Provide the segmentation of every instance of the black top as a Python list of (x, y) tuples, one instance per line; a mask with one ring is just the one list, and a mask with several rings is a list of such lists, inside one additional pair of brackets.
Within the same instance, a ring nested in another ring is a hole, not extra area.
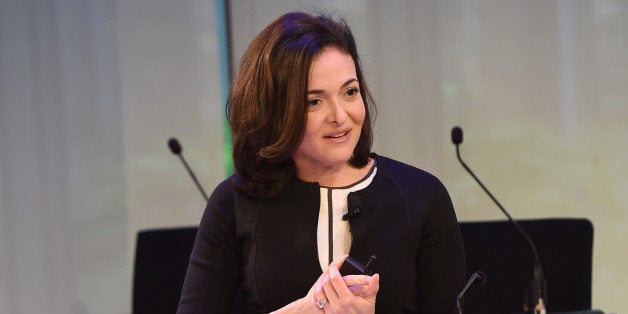
[[(320, 196), (319, 185), (295, 179), (286, 191), (273, 200), (258, 200), (235, 192), (232, 187), (233, 177), (222, 182), (211, 196), (199, 227), (183, 287), (178, 313), (228, 313), (238, 286), (243, 290), (246, 310), (250, 313), (263, 313), (275, 310), (303, 297), (321, 274), (321, 270), (317, 255), (317, 224)], [(457, 294), (464, 284), (464, 251), (456, 218), (449, 195), (440, 181), (429, 173), (385, 157), (374, 155), (378, 166), (378, 171), (372, 183), (364, 189), (353, 193), (360, 198), (362, 207), (360, 216), (350, 220), (352, 243), (349, 255), (364, 263), (374, 254), (379, 259), (372, 269), (380, 275), (380, 287), (376, 302), (376, 313), (456, 313), (455, 300)]]

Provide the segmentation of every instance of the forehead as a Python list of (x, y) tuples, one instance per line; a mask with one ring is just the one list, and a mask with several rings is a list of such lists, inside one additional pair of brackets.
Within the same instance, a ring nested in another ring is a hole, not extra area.
[(319, 80), (330, 80), (334, 79), (345, 80), (348, 78), (356, 78), (356, 72), (355, 63), (352, 56), (348, 53), (342, 50), (335, 48), (326, 48), (316, 55), (313, 59), (310, 67), (309, 76), (309, 81), (311, 82)]

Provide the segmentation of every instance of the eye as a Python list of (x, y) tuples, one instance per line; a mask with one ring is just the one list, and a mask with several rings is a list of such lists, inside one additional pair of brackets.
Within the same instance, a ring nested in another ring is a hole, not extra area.
[(316, 98), (308, 100), (307, 105), (308, 103), (308, 110), (310, 111), (314, 111), (320, 108), (321, 102), (322, 100), (318, 98)]
[(355, 87), (349, 89), (345, 92), (347, 96), (353, 96), (358, 94), (359, 92), (359, 88)]

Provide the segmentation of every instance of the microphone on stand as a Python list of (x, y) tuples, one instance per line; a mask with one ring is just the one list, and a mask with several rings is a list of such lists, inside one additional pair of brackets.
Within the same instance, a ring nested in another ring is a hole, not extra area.
[(547, 301), (547, 294), (546, 283), (543, 275), (541, 263), (537, 252), (536, 247), (528, 234), (511, 216), (479, 179), (471, 170), (462, 159), (460, 155), (459, 146), (463, 140), (463, 133), (461, 128), (457, 126), (451, 130), (451, 138), (454, 145), (455, 143), (457, 157), (462, 165), (506, 216), (519, 232), (527, 241), (532, 251), (534, 259), (534, 270), (533, 277), (529, 282), (526, 288), (527, 294), (524, 307), (524, 310), (529, 311), (534, 311), (534, 313), (542, 314), (546, 314), (545, 304)]
[(204, 190), (201, 186), (194, 173), (189, 166), (181, 153), (182, 153), (182, 148), (180, 144), (176, 138), (173, 137), (168, 140), (168, 145), (172, 153), (179, 156), (180, 159), (184, 165), (188, 172), (191, 177), (202, 194), (203, 198), (204, 196), (205, 201), (208, 201), (208, 198)]
[(486, 275), (481, 271), (475, 271), (470, 277), (466, 283), (464, 287), (458, 295), (456, 299), (456, 304), (458, 311), (459, 314), (462, 314), (462, 302), (461, 302), (464, 295), (469, 288), (473, 283), (477, 283), (481, 288), (486, 282)]

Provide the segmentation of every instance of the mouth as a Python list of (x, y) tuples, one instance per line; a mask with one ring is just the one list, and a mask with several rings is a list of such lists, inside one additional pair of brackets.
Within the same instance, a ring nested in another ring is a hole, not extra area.
[(340, 138), (348, 134), (348, 131), (345, 131), (345, 132), (334, 134), (326, 136), (323, 137), (328, 138), (332, 138), (332, 139), (336, 138)]

